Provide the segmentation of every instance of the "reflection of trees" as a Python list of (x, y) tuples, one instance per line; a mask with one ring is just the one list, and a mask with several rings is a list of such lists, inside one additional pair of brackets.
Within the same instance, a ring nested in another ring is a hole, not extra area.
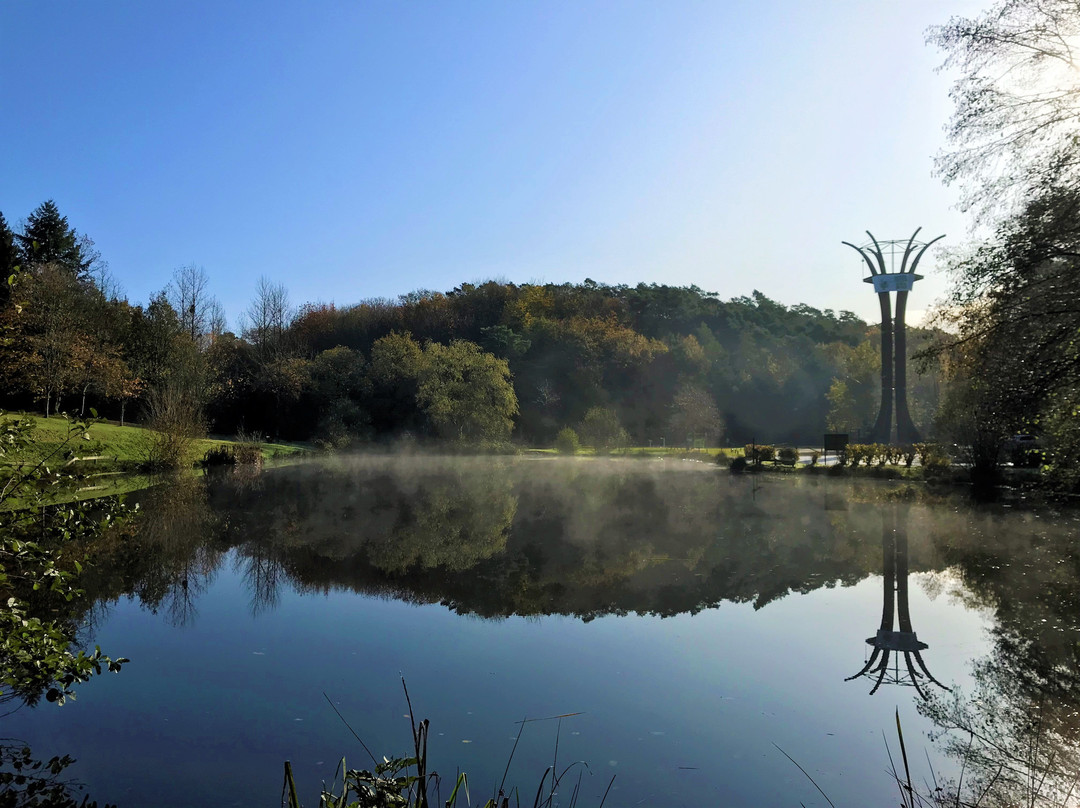
[(46, 761), (35, 757), (30, 748), (21, 742), (5, 738), (0, 744), (0, 805), (4, 808), (31, 808), (36, 805), (45, 808), (97, 808), (97, 801), (89, 801), (88, 796), (80, 794), (83, 786), (63, 777), (64, 770), (75, 761), (69, 756), (56, 756)]
[(253, 615), (271, 611), (277, 606), (280, 594), (280, 587), (285, 578), (285, 572), (280, 561), (268, 547), (254, 543), (248, 547), (246, 555), (237, 557), (237, 567), (241, 570), (245, 584), (251, 594), (251, 610)]
[(164, 611), (173, 625), (187, 625), (197, 616), (196, 600), (208, 587), (220, 561), (221, 551), (207, 540), (213, 537), (216, 516), (207, 508), (206, 488), (202, 480), (186, 476), (178, 476), (154, 488), (144, 506), (144, 514), (139, 533), (140, 543), (146, 548), (150, 561), (135, 591), (141, 601), (155, 611)]
[[(154, 612), (163, 612), (173, 625), (186, 625), (196, 618), (198, 596), (208, 588), (225, 549), (216, 542), (223, 518), (208, 507), (206, 486), (203, 480), (178, 474), (139, 495), (139, 508), (132, 525), (120, 541), (101, 543), (87, 548), (93, 562), (85, 571), (80, 582), (88, 593), (99, 601), (112, 599), (124, 594), (132, 594)], [(99, 607), (95, 606), (89, 617), (96, 618)]]
[[(100, 580), (88, 589), (101, 595), (134, 592), (146, 604), (180, 622), (194, 618), (196, 602), (228, 546), (234, 546), (236, 568), (244, 578), (255, 613), (275, 607), (282, 584), (313, 592), (341, 588), (421, 602), (441, 602), (458, 611), (484, 616), (570, 614), (584, 618), (632, 612), (666, 615), (700, 611), (725, 601), (748, 602), (759, 608), (787, 594), (858, 582), (879, 565), (877, 550), (864, 538), (879, 531), (878, 503), (872, 495), (842, 511), (826, 511), (823, 481), (767, 481), (754, 487), (696, 464), (657, 464), (629, 461), (578, 462), (420, 457), (416, 458), (370, 458), (277, 470), (262, 475), (257, 488), (226, 477), (211, 482), (181, 481), (155, 490), (144, 498), (141, 531), (94, 571)], [(927, 545), (915, 542), (912, 551), (913, 565), (926, 565)]]
[(1008, 531), (999, 531), (993, 518), (971, 521), (964, 532), (953, 535), (950, 552), (972, 600), (994, 609), (997, 618), (991, 655), (973, 664), (974, 686), (970, 693), (941, 694), (919, 707), (935, 724), (942, 747), (963, 762), (971, 795), (985, 794), (982, 805), (1058, 806), (1080, 793), (1080, 646), (1075, 627), (1080, 609), (1080, 556), (1072, 532), (1066, 527), (1050, 527), (1032, 517), (1013, 520)]

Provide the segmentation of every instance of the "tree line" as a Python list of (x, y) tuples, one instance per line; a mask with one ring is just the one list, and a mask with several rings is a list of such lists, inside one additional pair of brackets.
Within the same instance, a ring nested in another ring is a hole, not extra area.
[[(263, 277), (233, 332), (204, 269), (194, 265), (177, 268), (170, 283), (144, 305), (130, 302), (115, 288), (90, 240), (73, 229), (51, 200), (34, 210), (17, 233), (0, 216), (0, 254), (9, 280), (0, 311), (6, 408), (85, 412), (91, 407), (110, 418), (229, 434), (244, 432), (292, 440), (314, 440), (335, 448), (390, 438), (551, 445), (560, 430), (573, 429), (588, 444), (599, 446), (763, 441), (816, 443), (825, 429), (862, 433), (873, 422), (879, 393), (878, 331), (849, 312), (780, 305), (760, 292), (726, 301), (693, 286), (574, 284), (465, 283), (447, 292), (415, 291), (394, 300), (372, 299), (345, 306), (315, 303), (292, 306), (286, 288)], [(916, 375), (912, 395), (917, 422), (931, 432), (940, 388), (936, 367)], [(915, 329), (913, 341), (927, 343), (931, 333)]]

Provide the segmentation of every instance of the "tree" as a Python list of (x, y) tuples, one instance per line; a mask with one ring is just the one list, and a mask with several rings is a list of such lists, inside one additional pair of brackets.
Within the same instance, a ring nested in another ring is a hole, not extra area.
[(681, 441), (691, 436), (708, 440), (721, 438), (724, 431), (724, 421), (712, 396), (700, 385), (688, 382), (680, 385), (674, 397), (670, 424), (672, 432), (673, 441)]
[(826, 397), (829, 403), (829, 409), (826, 421), (826, 428), (831, 431), (852, 431), (869, 429), (877, 412), (879, 400), (880, 355), (870, 341), (866, 340), (853, 348), (838, 343), (836, 352), (839, 375), (833, 378)]
[(463, 340), (456, 340), (447, 345), (429, 343), (424, 349), (424, 363), (418, 379), (417, 401), (434, 428), (441, 437), (457, 441), (503, 441), (509, 439), (518, 409), (518, 402), (512, 385), (507, 361), (484, 352), (477, 344)]
[(607, 451), (626, 444), (628, 437), (620, 422), (617, 414), (613, 409), (601, 407), (592, 407), (585, 415), (578, 431), (581, 440), (585, 445), (593, 447), (597, 451)]
[(181, 326), (195, 344), (200, 345), (207, 334), (217, 335), (224, 332), (225, 324), (224, 311), (219, 302), (209, 292), (209, 278), (204, 268), (191, 264), (177, 268), (174, 272), (172, 280), (166, 289), (169, 301), (179, 318)]
[(18, 252), (14, 238), (14, 234), (9, 227), (2, 213), (0, 213), (0, 304), (6, 302), (10, 295), (10, 287), (8, 281), (19, 262)]
[(4, 315), (10, 350), (5, 358), (3, 371), (10, 386), (31, 393), (34, 399), (43, 402), (46, 417), (59, 408), (61, 397), (76, 387), (84, 376), (90, 353), (87, 336), (80, 328), (79, 312), (81, 290), (73, 276), (57, 264), (47, 264), (39, 267), (35, 273), (23, 273), (14, 291), (16, 304), (6, 309)]
[(1080, 31), (1080, 7), (1065, 0), (1003, 0), (975, 20), (957, 18), (931, 32), (931, 39), (948, 52), (946, 64), (962, 71), (951, 93), (957, 103), (949, 132), (952, 149), (938, 159), (945, 180), (962, 183), (967, 201), (993, 235), (972, 245), (952, 261), (956, 281), (949, 307), (941, 316), (957, 334), (938, 345), (937, 353), (951, 352), (954, 377), (964, 387), (949, 394), (945, 409), (955, 432), (977, 434), (984, 443), (980, 468), (987, 472), (1007, 432), (1051, 427), (1050, 441), (1062, 463), (1076, 467), (1078, 446), (1070, 436), (1080, 433), (1070, 428), (1080, 393), (1079, 350), (1074, 338), (1080, 325), (1080, 147), (1080, 76), (1075, 69), (1075, 47)]
[(256, 296), (245, 314), (244, 336), (255, 346), (260, 357), (265, 361), (276, 359), (286, 353), (286, 335), (293, 316), (289, 301), (288, 293), (283, 284), (272, 282), (264, 276), (259, 279), (256, 290)]
[(61, 215), (55, 203), (48, 199), (30, 214), (23, 232), (15, 235), (21, 260), (27, 266), (54, 263), (77, 277), (83, 277), (90, 269), (94, 256), (88, 256), (78, 234), (68, 223), (67, 218)]
[(368, 371), (370, 390), (369, 406), (373, 427), (377, 433), (388, 434), (419, 429), (421, 425), (421, 417), (417, 401), (419, 380), (425, 361), (423, 349), (408, 333), (393, 332), (375, 341), (372, 346)]
[(947, 52), (945, 65), (961, 72), (950, 93), (956, 104), (947, 134), (952, 148), (938, 156), (938, 169), (946, 181), (961, 184), (966, 204), (984, 215), (1011, 211), (1052, 184), (1075, 187), (1080, 180), (1080, 156), (1077, 125), (1080, 120), (1080, 75), (1077, 71), (1077, 38), (1080, 33), (1080, 10), (1072, 0), (1001, 0), (977, 18), (953, 17), (947, 24), (930, 29), (929, 40)]

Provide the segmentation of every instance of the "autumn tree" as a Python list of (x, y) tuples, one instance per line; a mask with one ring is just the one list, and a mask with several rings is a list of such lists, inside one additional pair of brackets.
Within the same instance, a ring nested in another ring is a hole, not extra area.
[(43, 403), (46, 417), (59, 408), (64, 395), (74, 389), (82, 377), (90, 355), (86, 336), (81, 332), (78, 315), (80, 290), (73, 276), (62, 266), (49, 264), (40, 266), (35, 273), (23, 273), (14, 291), (15, 300), (4, 312), (8, 349), (3, 371), (10, 386), (31, 393), (34, 399)]

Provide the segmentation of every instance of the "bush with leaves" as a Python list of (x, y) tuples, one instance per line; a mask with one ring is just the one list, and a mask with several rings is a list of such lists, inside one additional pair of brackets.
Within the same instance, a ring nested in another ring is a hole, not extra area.
[(774, 460), (776, 455), (776, 450), (774, 446), (763, 444), (747, 444), (744, 448), (744, 455), (747, 460), (755, 465)]
[(568, 427), (561, 430), (556, 437), (554, 447), (560, 454), (574, 455), (580, 450), (580, 441), (576, 432), (571, 428)]
[[(66, 557), (65, 544), (87, 539), (111, 527), (122, 507), (118, 504), (97, 504), (95, 509), (106, 513), (91, 519), (81, 503), (49, 507), (45, 503), (45, 495), (63, 481), (63, 475), (50, 469), (50, 464), (63, 456), (73, 442), (87, 438), (88, 421), (71, 421), (66, 439), (32, 467), (16, 466), (0, 488), (0, 593), (6, 608), (0, 611), (0, 700), (20, 699), (32, 704), (42, 697), (59, 704), (74, 696), (73, 687), (106, 669), (116, 672), (127, 659), (110, 659), (98, 649), (91, 653), (73, 648), (73, 628), (53, 618), (36, 615), (29, 602), (30, 595), (47, 602), (70, 602), (82, 594), (75, 584), (82, 567), (80, 560)], [(0, 457), (21, 453), (33, 440), (33, 423), (27, 419), (0, 418)]]

